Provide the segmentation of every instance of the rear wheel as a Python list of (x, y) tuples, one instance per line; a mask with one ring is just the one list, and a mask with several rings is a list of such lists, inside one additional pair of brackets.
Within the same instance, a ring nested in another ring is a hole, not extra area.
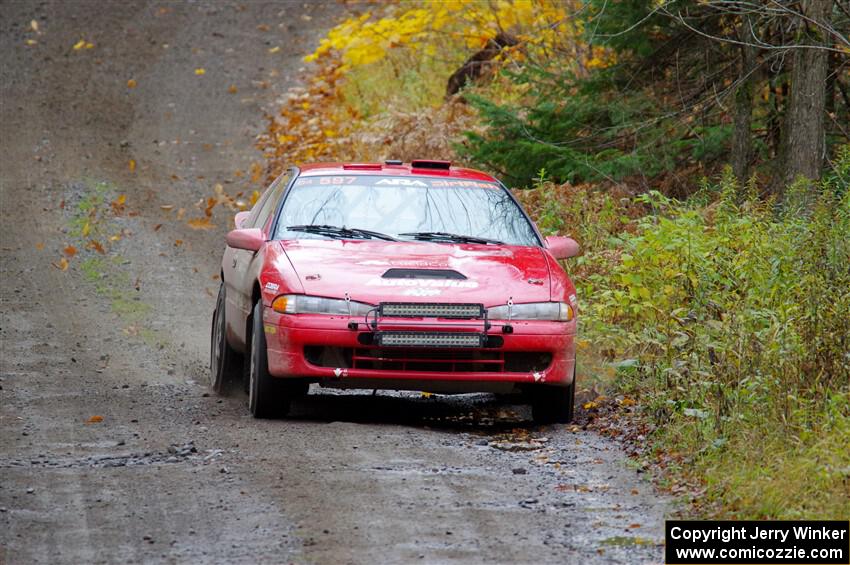
[(249, 364), (249, 383), (248, 398), (249, 410), (255, 418), (268, 418), (283, 417), (288, 413), (292, 399), (300, 395), (306, 384), (302, 381), (283, 378), (276, 378), (269, 374), (267, 347), (262, 317), (263, 306), (262, 301), (258, 301), (253, 310), (251, 342)]
[(226, 334), (225, 303), (225, 289), (223, 281), (219, 290), (216, 306), (212, 317), (211, 334), (211, 354), (209, 379), (211, 388), (217, 393), (221, 394), (227, 391), (228, 385), (241, 379), (243, 375), (243, 363), (241, 355), (237, 352), (227, 343)]
[(568, 423), (572, 421), (574, 413), (575, 389), (575, 372), (572, 383), (566, 387), (553, 385), (535, 385), (531, 399), (533, 420), (539, 424), (562, 423)]

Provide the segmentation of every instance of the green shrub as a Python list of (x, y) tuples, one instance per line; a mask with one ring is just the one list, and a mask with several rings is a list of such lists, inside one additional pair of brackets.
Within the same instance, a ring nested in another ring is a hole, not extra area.
[[(850, 193), (845, 189), (850, 154), (845, 150), (832, 178), (815, 187), (803, 182), (788, 188), (783, 205), (740, 196), (742, 191), (728, 171), (717, 187), (703, 189), (717, 196), (713, 203), (677, 202), (652, 191), (638, 199), (655, 212), (639, 220), (635, 233), (621, 232), (619, 262), (609, 271), (590, 276), (585, 285), (583, 328), (589, 341), (621, 358), (634, 359), (634, 367), (614, 384), (622, 391), (642, 399), (647, 420), (656, 428), (655, 442), (685, 455), (691, 470), (708, 482), (710, 499), (725, 501), (727, 511), (749, 516), (782, 517), (830, 512), (835, 518), (850, 511), (850, 449), (850, 336)], [(787, 482), (801, 480), (791, 491)]]

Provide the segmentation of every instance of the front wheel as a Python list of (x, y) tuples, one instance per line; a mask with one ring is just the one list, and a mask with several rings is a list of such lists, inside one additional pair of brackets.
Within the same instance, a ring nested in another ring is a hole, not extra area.
[(539, 424), (568, 423), (572, 421), (574, 413), (575, 389), (575, 372), (572, 383), (566, 387), (553, 385), (535, 385), (532, 394), (531, 402), (532, 406), (532, 414), (534, 422)]
[(256, 418), (268, 418), (283, 417), (288, 413), (292, 397), (287, 379), (276, 378), (269, 374), (267, 348), (262, 316), (263, 305), (261, 300), (255, 304), (252, 316), (252, 327), (249, 366), (249, 378), (248, 403), (251, 414)]

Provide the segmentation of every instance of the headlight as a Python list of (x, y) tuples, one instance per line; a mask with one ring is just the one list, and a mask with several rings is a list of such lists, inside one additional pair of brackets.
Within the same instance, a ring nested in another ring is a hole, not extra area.
[(574, 317), (574, 312), (570, 305), (566, 303), (554, 302), (543, 302), (539, 303), (512, 304), (512, 306), (504, 305), (488, 308), (488, 318), (492, 320), (536, 320), (559, 321), (571, 321)]
[(349, 304), (351, 316), (363, 317), (375, 307), (369, 304), (353, 301), (348, 302), (345, 300), (303, 295), (282, 295), (275, 298), (271, 306), (276, 312), (290, 314), (302, 314), (306, 313), (315, 314), (349, 315)]

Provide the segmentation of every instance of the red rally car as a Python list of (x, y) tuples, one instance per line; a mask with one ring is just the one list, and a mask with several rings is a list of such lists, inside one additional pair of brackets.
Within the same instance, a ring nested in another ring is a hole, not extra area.
[(575, 383), (576, 289), (557, 261), (577, 255), (578, 243), (566, 237), (543, 237), (506, 187), (491, 176), (442, 161), (416, 160), (408, 164), (390, 160), (383, 164), (315, 164), (292, 169), (273, 182), (250, 211), (236, 214), (236, 228), (227, 234), (218, 296), (211, 329), (211, 385), (219, 392), (227, 381), (240, 379), (246, 370), (250, 412), (259, 418), (285, 415), (292, 399), (306, 394), (310, 383), (337, 388), (420, 390), (441, 393), (490, 392), (527, 394), (536, 422), (569, 422), (573, 416)]

